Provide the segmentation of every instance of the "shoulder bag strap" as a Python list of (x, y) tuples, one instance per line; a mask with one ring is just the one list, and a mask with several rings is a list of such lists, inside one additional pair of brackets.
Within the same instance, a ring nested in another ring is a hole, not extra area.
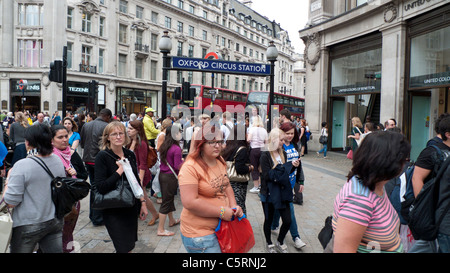
[(233, 163), (234, 163), (237, 156), (238, 152), (244, 148), (246, 147), (242, 146), (237, 149), (239, 150), (237, 150), (235, 155), (233, 159)]
[(177, 179), (178, 179), (178, 176), (169, 163), (166, 161), (167, 164), (170, 169)]
[(33, 156), (29, 158), (33, 160), (37, 163), (47, 172), (52, 179), (56, 178), (53, 176), (55, 175), (53, 175), (48, 167), (42, 159), (38, 157), (34, 156)]

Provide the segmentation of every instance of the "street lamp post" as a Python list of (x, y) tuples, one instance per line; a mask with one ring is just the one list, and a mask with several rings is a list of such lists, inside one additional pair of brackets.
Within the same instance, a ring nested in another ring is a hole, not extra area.
[(172, 43), (170, 38), (168, 35), (168, 31), (166, 30), (163, 35), (159, 42), (159, 47), (160, 51), (163, 55), (163, 64), (162, 71), (163, 69), (162, 82), (162, 97), (161, 114), (161, 118), (165, 120), (167, 113), (167, 83), (168, 73), (170, 66), (169, 61), (170, 63), (170, 58), (168, 55), (170, 52), (172, 48)]
[(274, 89), (275, 63), (277, 59), (278, 55), (278, 51), (275, 45), (274, 46), (274, 41), (270, 41), (269, 46), (266, 51), (266, 55), (267, 59), (271, 64), (270, 79), (270, 85), (269, 100), (268, 111), (269, 123), (267, 129), (268, 127), (268, 132), (270, 132), (272, 128), (272, 121), (273, 123), (272, 114), (272, 106), (274, 102)]

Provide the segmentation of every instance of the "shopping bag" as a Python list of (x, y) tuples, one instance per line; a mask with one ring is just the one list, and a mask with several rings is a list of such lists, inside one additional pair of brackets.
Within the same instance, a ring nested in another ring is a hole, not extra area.
[(353, 158), (353, 149), (352, 151), (351, 148), (347, 154), (347, 158), (352, 160)]
[(255, 245), (255, 241), (253, 231), (249, 221), (244, 214), (242, 217), (236, 217), (231, 221), (223, 221), (220, 219), (217, 227), (215, 231), (216, 236), (217, 236), (222, 253), (246, 253)]
[(139, 199), (144, 196), (144, 193), (142, 188), (140, 184), (137, 180), (136, 176), (135, 176), (129, 161), (126, 158), (118, 161), (122, 166), (128, 182), (132, 190), (135, 197), (135, 198)]
[(9, 210), (6, 204), (3, 199), (0, 203), (0, 253), (6, 253), (8, 249), (10, 243), (12, 232), (13, 222), (10, 211)]

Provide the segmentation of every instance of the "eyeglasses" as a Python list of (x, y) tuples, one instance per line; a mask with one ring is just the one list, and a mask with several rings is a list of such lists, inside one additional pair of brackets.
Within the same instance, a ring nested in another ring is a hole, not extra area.
[(124, 137), (125, 133), (121, 132), (119, 133), (113, 133), (108, 136), (110, 136), (114, 138), (115, 138), (119, 137), (117, 136)]
[(210, 141), (206, 142), (212, 147), (214, 147), (218, 144), (219, 145), (223, 145), (224, 143), (224, 141), (222, 140), (218, 141)]

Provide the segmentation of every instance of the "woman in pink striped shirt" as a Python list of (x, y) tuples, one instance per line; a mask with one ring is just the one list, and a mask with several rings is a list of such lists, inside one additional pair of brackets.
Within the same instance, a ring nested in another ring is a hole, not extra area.
[(364, 252), (403, 252), (403, 247), (399, 235), (400, 222), (397, 213), (390, 202), (383, 186), (391, 179), (400, 174), (409, 155), (411, 146), (403, 135), (398, 133), (385, 131), (379, 131), (368, 135), (357, 150), (354, 156), (353, 166), (348, 176), (348, 181), (343, 187), (335, 199), (332, 225), (334, 233), (333, 238), (324, 252), (332, 251), (336, 253), (341, 252), (347, 253)]

